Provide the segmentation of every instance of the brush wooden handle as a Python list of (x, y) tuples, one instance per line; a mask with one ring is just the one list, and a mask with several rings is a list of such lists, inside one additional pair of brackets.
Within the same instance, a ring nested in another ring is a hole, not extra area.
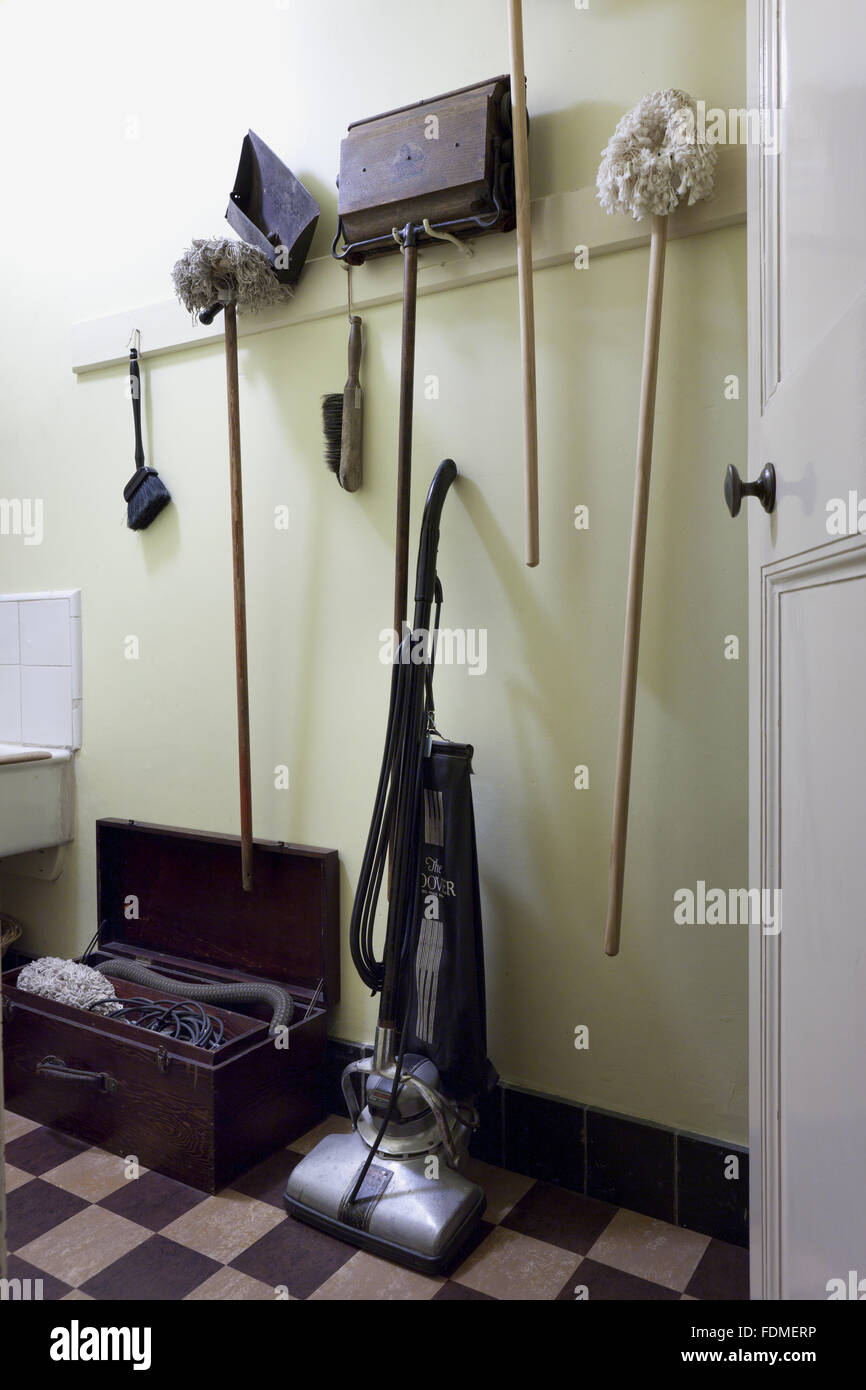
[(354, 492), (360, 487), (362, 479), (362, 392), (359, 378), (362, 353), (362, 319), (354, 314), (350, 319), (348, 351), (348, 375), (343, 394), (339, 481), (344, 490)]
[(349, 321), (350, 327), (348, 345), (348, 369), (347, 386), (358, 385), (362, 353), (362, 321), (360, 316), (352, 315)]
[(253, 849), (250, 737), (245, 585), (243, 511), (241, 461), (236, 309), (233, 303), (225, 306), (225, 338), (230, 478), (237, 700), (238, 746), (241, 836), (242, 885), (245, 892), (252, 891), (252, 859)]
[(509, 0), (509, 16), (513, 157), (516, 205), (517, 253), (523, 388), (525, 523), (525, 563), (532, 567), (539, 563), (537, 409), (531, 231), (531, 208), (528, 155), (526, 93), (523, 46), (522, 0)]
[(621, 684), (618, 740), (604, 950), (610, 957), (619, 953), (623, 888), (633, 742), (650, 479), (665, 258), (668, 224), (666, 217), (652, 216), (649, 277), (642, 373), (624, 644)]

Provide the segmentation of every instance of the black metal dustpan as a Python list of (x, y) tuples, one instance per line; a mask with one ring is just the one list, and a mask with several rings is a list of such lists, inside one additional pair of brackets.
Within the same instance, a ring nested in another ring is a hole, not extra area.
[(293, 285), (299, 277), (313, 237), (320, 211), (318, 203), (292, 172), (251, 129), (244, 139), (238, 168), (226, 215), (228, 222), (243, 240), (268, 255), (279, 283)]

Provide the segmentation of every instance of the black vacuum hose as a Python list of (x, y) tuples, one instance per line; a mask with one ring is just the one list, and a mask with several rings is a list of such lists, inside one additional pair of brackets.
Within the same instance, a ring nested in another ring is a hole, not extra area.
[(208, 984), (175, 979), (157, 973), (136, 961), (113, 959), (98, 964), (95, 968), (102, 974), (110, 978), (119, 978), (160, 991), (170, 992), (198, 1002), (215, 1004), (248, 1003), (265, 1003), (273, 1009), (269, 1031), (272, 1036), (290, 1024), (294, 1010), (294, 1003), (290, 995), (279, 986), (265, 982), (219, 983)]
[[(441, 462), (429, 489), (421, 525), (412, 632), (399, 645), (394, 657), (385, 745), (371, 823), (354, 901), (350, 926), (350, 947), (355, 970), (374, 994), (382, 992), (380, 1022), (393, 1022), (398, 967), (405, 925), (414, 907), (414, 887), (417, 882), (417, 829), (421, 800), (421, 781), (424, 749), (427, 675), (434, 654), (428, 648), (424, 661), (412, 660), (411, 644), (414, 633), (429, 633), (430, 616), (437, 587), (436, 563), (442, 507), (458, 471), (451, 459)], [(373, 943), (376, 910), (390, 847), (391, 875), (388, 920), (383, 961), (376, 960)]]

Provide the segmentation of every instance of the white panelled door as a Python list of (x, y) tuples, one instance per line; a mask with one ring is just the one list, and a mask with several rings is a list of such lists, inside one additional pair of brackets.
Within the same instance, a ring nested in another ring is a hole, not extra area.
[[(749, 0), (749, 107), (763, 112), (765, 144), (753, 143), (749, 152), (750, 481), (772, 462), (777, 484), (775, 511), (767, 516), (756, 497), (742, 499), (749, 530), (750, 646), (750, 874), (752, 884), (781, 892), (781, 930), (777, 936), (753, 927), (750, 955), (750, 1096), (752, 1297), (777, 1299), (847, 1297), (866, 1297), (866, 146), (866, 4), (861, 0)], [(775, 150), (771, 142), (774, 111), (781, 111)]]

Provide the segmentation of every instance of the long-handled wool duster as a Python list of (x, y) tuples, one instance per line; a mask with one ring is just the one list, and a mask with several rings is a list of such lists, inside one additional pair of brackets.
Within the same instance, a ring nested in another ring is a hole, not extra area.
[(620, 120), (604, 153), (597, 177), (598, 198), (607, 212), (630, 212), (635, 219), (651, 218), (650, 264), (639, 415), (635, 485), (629, 568), (606, 925), (604, 949), (609, 956), (619, 951), (645, 555), (664, 269), (669, 215), (685, 200), (689, 205), (712, 196), (716, 151), (698, 138), (695, 101), (685, 92), (671, 89), (650, 94)]
[(243, 890), (252, 890), (252, 810), (243, 520), (237, 344), (237, 310), (253, 311), (288, 300), (293, 292), (290, 286), (278, 282), (268, 256), (254, 247), (230, 238), (196, 239), (173, 267), (172, 275), (178, 298), (190, 312), (197, 313), (202, 323), (210, 323), (219, 311), (224, 309), (233, 561), (242, 868)]

